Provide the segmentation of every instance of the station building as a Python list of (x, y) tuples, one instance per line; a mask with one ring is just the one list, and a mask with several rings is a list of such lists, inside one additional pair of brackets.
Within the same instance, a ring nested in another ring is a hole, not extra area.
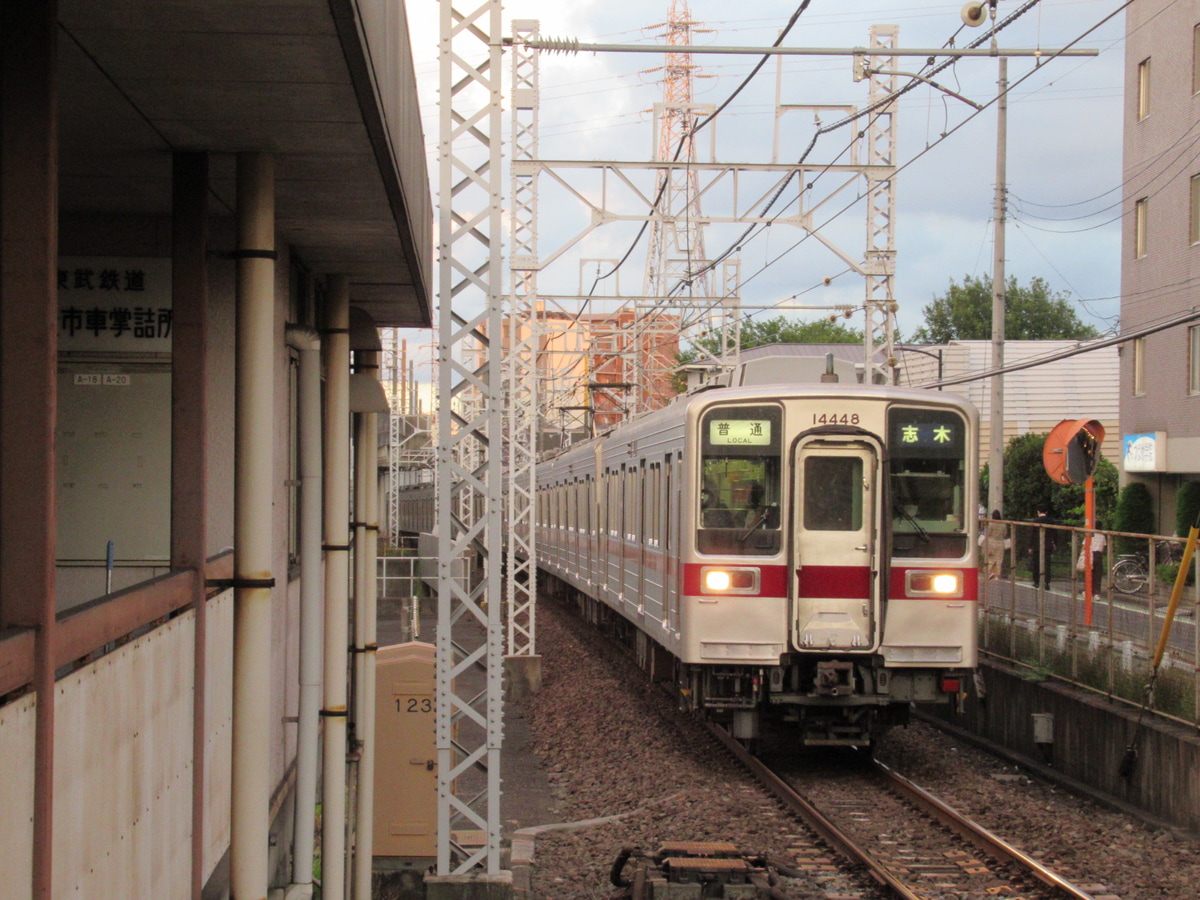
[[(384, 397), (375, 378), (379, 328), (431, 325), (431, 203), (404, 5), (350, 0), (173, 0), (33, 0), (0, 4), (0, 792), (0, 894), (7, 898), (158, 897), (260, 896), (289, 884), (303, 676), (299, 654), (304, 586), (348, 570), (351, 520), (370, 521), (370, 501), (351, 506), (349, 438)], [(314, 552), (301, 542), (304, 502), (316, 498), (325, 536)], [(301, 397), (317, 398), (318, 439), (301, 436), (315, 418)], [(302, 460), (322, 443), (315, 483)], [(325, 614), (345, 629), (345, 598)], [(342, 827), (327, 804), (326, 835)], [(346, 721), (326, 696), (322, 713)]]

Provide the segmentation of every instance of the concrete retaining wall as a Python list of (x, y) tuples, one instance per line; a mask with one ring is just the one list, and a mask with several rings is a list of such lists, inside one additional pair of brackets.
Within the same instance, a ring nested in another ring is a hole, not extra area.
[[(1053, 770), (1169, 824), (1200, 835), (1200, 737), (1196, 729), (1145, 715), (1138, 740), (1138, 757), (1128, 778), (1120, 776), (1120, 764), (1135, 733), (1138, 710), (1052, 680), (1029, 680), (1018, 670), (991, 664), (981, 665), (986, 687), (985, 698), (970, 696), (961, 715), (947, 719), (954, 725), (1030, 759), (1048, 764)], [(1034, 714), (1052, 715), (1052, 745), (1040, 745), (1034, 741)]]

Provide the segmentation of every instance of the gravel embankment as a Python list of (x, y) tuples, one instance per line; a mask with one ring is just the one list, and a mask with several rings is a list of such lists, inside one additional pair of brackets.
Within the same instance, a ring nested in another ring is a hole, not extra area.
[[(542, 603), (538, 613), (538, 645), (542, 660), (542, 689), (524, 703), (534, 747), (553, 783), (564, 822), (620, 815), (621, 820), (576, 831), (543, 834), (537, 838), (532, 887), (538, 900), (610, 897), (608, 871), (622, 847), (631, 846), (652, 853), (663, 840), (727, 840), (747, 851), (785, 862), (797, 828), (751, 780), (717, 752), (697, 722), (677, 711), (665, 694), (639, 677), (629, 660), (593, 655), (579, 622), (552, 603)], [(1191, 900), (1200, 888), (1200, 844), (1181, 840), (1032, 779), (1003, 762), (916, 723), (890, 734), (877, 755), (891, 766), (1081, 886), (1101, 884), (1123, 900)], [(793, 885), (795, 896), (824, 896), (799, 881)]]

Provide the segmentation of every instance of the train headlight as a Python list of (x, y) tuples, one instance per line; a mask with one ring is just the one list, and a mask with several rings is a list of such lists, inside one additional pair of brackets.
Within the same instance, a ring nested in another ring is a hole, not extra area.
[(961, 597), (963, 592), (963, 577), (961, 571), (944, 571), (912, 570), (907, 573), (906, 582), (906, 595), (914, 597)]
[(731, 587), (732, 581), (731, 575), (728, 571), (720, 569), (710, 569), (705, 573), (704, 580), (704, 586), (707, 591), (718, 592), (722, 592), (726, 591)]
[(756, 567), (716, 566), (706, 566), (701, 569), (700, 575), (702, 592), (709, 594), (737, 594), (754, 595), (760, 592), (760, 570)]
[(960, 592), (960, 580), (958, 576), (954, 574), (943, 573), (934, 576), (933, 581), (933, 591), (940, 594), (955, 594)]

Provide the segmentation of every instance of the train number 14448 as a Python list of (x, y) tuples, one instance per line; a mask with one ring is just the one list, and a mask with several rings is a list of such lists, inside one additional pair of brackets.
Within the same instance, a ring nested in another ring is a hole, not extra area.
[(858, 425), (860, 422), (860, 416), (856, 413), (852, 414), (844, 413), (840, 414), (836, 413), (813, 413), (813, 425), (834, 425), (838, 424), (847, 425)]

